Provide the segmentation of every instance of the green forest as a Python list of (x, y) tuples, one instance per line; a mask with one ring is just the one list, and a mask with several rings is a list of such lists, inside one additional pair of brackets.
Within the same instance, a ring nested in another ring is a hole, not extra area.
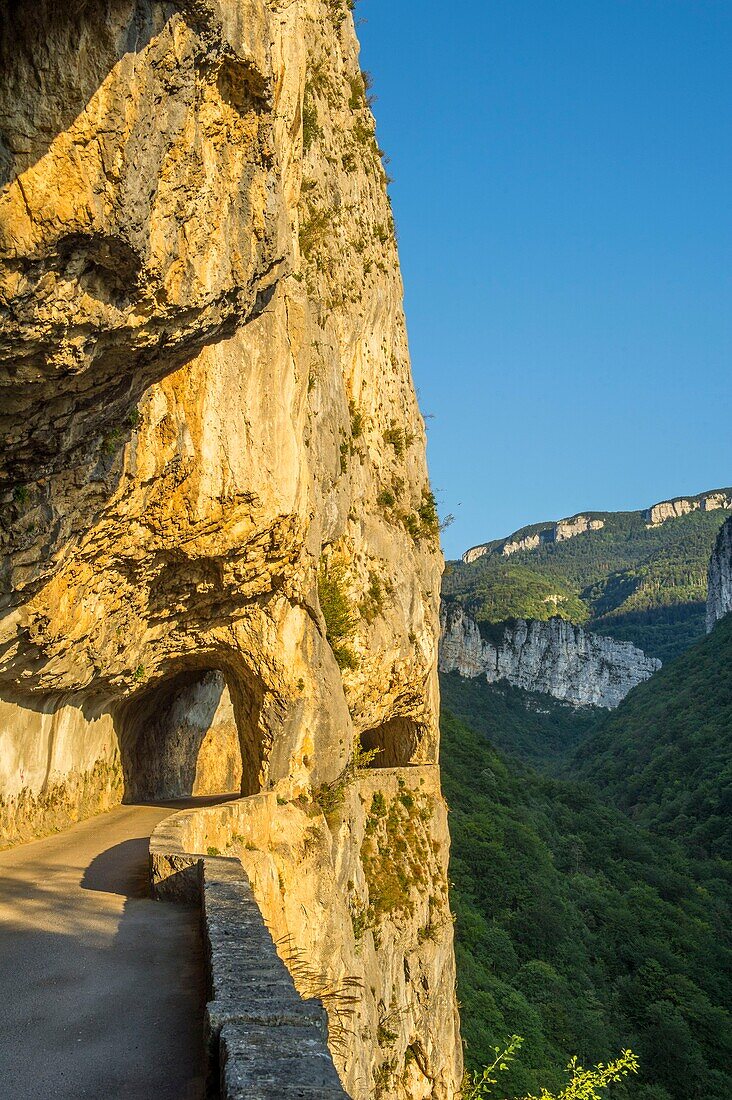
[(732, 920), (730, 737), (732, 733), (732, 619), (730, 615), (708, 636), (632, 692), (615, 712), (578, 708), (503, 685), (442, 675), (442, 764), (445, 790), (451, 811), (453, 904), (455, 910), (459, 989), (467, 1065), (474, 1070), (492, 1060), (492, 1049), (515, 1032), (525, 1037), (520, 1059), (501, 1075), (499, 1098), (561, 1087), (563, 1067), (574, 1053), (586, 1064), (605, 1061), (629, 1046), (640, 1057), (640, 1076), (615, 1087), (614, 1095), (642, 1100), (727, 1100), (732, 1094)]
[(556, 772), (565, 766), (574, 749), (583, 742), (608, 713), (595, 707), (579, 707), (540, 693), (530, 693), (504, 682), (490, 684), (481, 676), (466, 680), (456, 672), (439, 675), (443, 708), (489, 740), (493, 747), (507, 756), (513, 756), (546, 772)]
[(574, 1053), (586, 1064), (605, 1061), (627, 1046), (639, 1054), (640, 1077), (614, 1091), (641, 1100), (728, 1100), (732, 1092), (732, 1022), (724, 1008), (731, 1003), (732, 951), (729, 942), (729, 869), (714, 862), (693, 863), (678, 845), (641, 829), (582, 786), (542, 776), (518, 761), (510, 764), (482, 737), (445, 710), (442, 723), (444, 787), (451, 811), (453, 904), (456, 915), (458, 991), (468, 1067), (478, 1068), (492, 1060), (492, 1049), (516, 1032), (526, 1039), (520, 1060), (501, 1076), (499, 1098), (540, 1092), (542, 1086), (559, 1089), (564, 1079), (562, 1069)]
[(588, 780), (601, 795), (632, 816), (636, 822), (683, 843), (691, 855), (700, 858), (712, 856), (732, 861), (732, 616), (728, 616), (715, 627), (714, 631), (629, 694), (620, 707), (594, 726), (564, 767), (567, 775)]
[[(479, 622), (500, 622), (516, 618), (546, 619), (557, 614), (576, 623), (585, 623), (598, 632), (631, 642), (664, 661), (675, 657), (704, 632), (707, 564), (720, 525), (732, 512), (720, 510), (709, 512), (696, 511), (654, 527), (647, 526), (642, 512), (589, 513), (605, 522), (602, 529), (503, 557), (498, 543), (473, 563), (450, 562), (443, 584), (443, 596), (461, 602)], [(516, 532), (517, 539), (540, 528), (540, 524)]]

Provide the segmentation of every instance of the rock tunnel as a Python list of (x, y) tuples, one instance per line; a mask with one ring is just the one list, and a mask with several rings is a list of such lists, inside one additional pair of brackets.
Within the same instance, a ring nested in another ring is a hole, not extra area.
[(256, 722), (261, 703), (232, 676), (217, 668), (183, 670), (172, 674), (136, 694), (122, 704), (115, 715), (115, 726), (119, 742), (124, 783), (124, 802), (132, 802), (228, 793), (252, 794), (260, 789), (263, 752)]

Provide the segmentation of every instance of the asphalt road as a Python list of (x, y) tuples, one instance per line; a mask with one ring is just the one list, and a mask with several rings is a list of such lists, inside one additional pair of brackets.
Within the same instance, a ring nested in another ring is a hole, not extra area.
[(151, 829), (173, 809), (189, 803), (121, 807), (49, 838), (0, 853), (0, 1096), (9, 1100), (200, 1100), (203, 1094), (202, 1062), (203, 962), (197, 912), (191, 908), (150, 900), (147, 882), (147, 844)]

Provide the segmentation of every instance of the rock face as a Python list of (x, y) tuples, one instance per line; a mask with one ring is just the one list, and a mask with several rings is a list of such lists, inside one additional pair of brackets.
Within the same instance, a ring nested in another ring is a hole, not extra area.
[(554, 618), (544, 622), (519, 620), (497, 626), (498, 636), (495, 642), (482, 635), (479, 625), (458, 605), (443, 604), (439, 666), (442, 672), (457, 671), (463, 677), (470, 678), (483, 675), (491, 683), (504, 680), (525, 690), (549, 694), (568, 703), (615, 708), (635, 685), (647, 679), (662, 666), (660, 661), (646, 656), (641, 650), (631, 644), (591, 633), (562, 619)]
[(569, 519), (560, 521), (554, 525), (551, 535), (546, 541), (552, 541), (559, 542), (587, 532), (601, 529), (605, 525), (603, 520), (582, 515), (578, 515)]
[[(373, 1090), (366, 1095), (385, 1100), (395, 1096), (426, 1097), (442, 1093), (446, 1082), (434, 1085), (428, 1068), (438, 1061), (454, 1011), (453, 975), (445, 962), (446, 934), (452, 925), (448, 904), (443, 847), (447, 833), (446, 808), (440, 794), (438, 767), (431, 765), (400, 769), (355, 767), (335, 794), (330, 791), (325, 815), (304, 798), (289, 799), (271, 792), (173, 816), (160, 827), (151, 847), (153, 878), (174, 895), (190, 881), (180, 877), (181, 851), (239, 857), (269, 928), (291, 970), (301, 996), (322, 998), (330, 1014), (333, 1055), (349, 1083), (373, 1077)], [(379, 1035), (390, 1053), (385, 1061), (378, 1044), (352, 1043), (347, 1038), (351, 1033)], [(221, 1013), (236, 1015), (236, 1001), (219, 991)], [(421, 883), (431, 881), (431, 892), (426, 894)], [(228, 985), (231, 970), (222, 971)]]
[(580, 514), (539, 528), (519, 537), (515, 535), (497, 543), (489, 543), (471, 548), (463, 554), (462, 559), (467, 565), (489, 551), (499, 552), (506, 557), (520, 551), (533, 550), (550, 543), (561, 542), (587, 532), (601, 529), (604, 525), (604, 519)]
[(657, 526), (671, 519), (685, 515), (697, 510), (708, 512), (732, 507), (732, 489), (720, 489), (693, 497), (683, 498), (677, 498), (655, 504), (644, 512), (644, 517), (648, 526)]
[(707, 632), (711, 631), (717, 622), (732, 610), (732, 519), (728, 519), (721, 528), (710, 561), (708, 573), (707, 622)]
[[(392, 767), (436, 763), (438, 747), (436, 656), (441, 559), (425, 461), (425, 435), (411, 380), (393, 223), (348, 0), (104, 0), (66, 5), (0, 0), (0, 169), (4, 186), (0, 198), (0, 554), (0, 839), (7, 844), (49, 831), (127, 798), (240, 784), (243, 794), (271, 790), (304, 801), (339, 781), (351, 762), (355, 734)], [(450, 1098), (457, 1092), (462, 1064), (454, 999), (451, 922), (422, 942), (412, 924), (402, 933), (400, 960), (420, 950), (430, 973), (440, 970), (440, 997), (416, 991), (419, 968), (392, 992), (388, 956), (367, 977), (370, 993), (397, 1015), (420, 1003), (418, 1027), (436, 1038), (408, 1055), (419, 1036), (409, 1034), (398, 1051), (372, 1021), (350, 1039), (338, 1065), (353, 1097), (382, 1096)], [(334, 826), (327, 864), (346, 907), (363, 858)], [(419, 889), (429, 899), (445, 878), (449, 837), (443, 831)], [(338, 965), (338, 929), (318, 949)]]

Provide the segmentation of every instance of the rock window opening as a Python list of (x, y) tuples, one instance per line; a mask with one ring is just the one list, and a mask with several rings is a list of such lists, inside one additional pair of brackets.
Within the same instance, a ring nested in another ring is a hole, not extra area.
[(366, 730), (361, 734), (361, 744), (364, 751), (379, 750), (369, 765), (373, 769), (406, 766), (412, 764), (420, 742), (420, 730), (416, 723), (410, 719), (397, 717), (389, 720), (377, 727)]

